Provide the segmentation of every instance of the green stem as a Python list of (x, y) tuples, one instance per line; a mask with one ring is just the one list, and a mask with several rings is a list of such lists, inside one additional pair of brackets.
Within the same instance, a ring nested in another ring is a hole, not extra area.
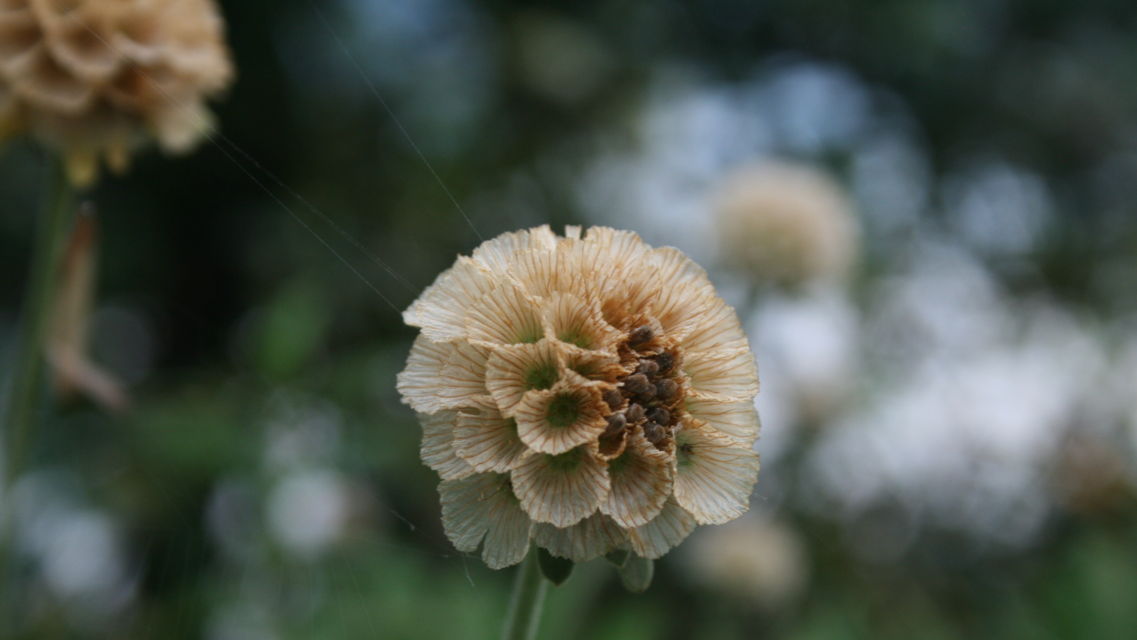
[[(15, 358), (10, 374), (11, 387), (4, 409), (1, 436), (3, 440), (4, 467), (1, 493), (10, 491), (21, 470), (26, 442), (30, 436), (40, 390), (45, 338), (47, 332), (62, 247), (72, 214), (72, 191), (61, 162), (53, 159), (43, 210), (39, 218), (19, 332), (16, 339)], [(18, 627), (19, 607), (17, 603), (19, 591), (15, 586), (15, 564), (12, 560), (11, 536), (15, 515), (9, 511), (12, 501), (0, 494), (0, 636), (9, 637)]]
[(5, 477), (9, 483), (15, 480), (21, 470), (26, 444), (31, 432), (40, 389), (45, 337), (47, 330), (60, 259), (60, 253), (73, 213), (73, 194), (61, 162), (54, 160), (52, 164), (43, 211), (39, 219), (37, 232), (28, 279), (23, 312), (16, 344), (15, 359), (11, 373), (11, 387), (2, 435), (5, 440)]
[(531, 547), (520, 568), (515, 580), (502, 640), (535, 640), (542, 608), (548, 584), (542, 575), (538, 563), (536, 547)]

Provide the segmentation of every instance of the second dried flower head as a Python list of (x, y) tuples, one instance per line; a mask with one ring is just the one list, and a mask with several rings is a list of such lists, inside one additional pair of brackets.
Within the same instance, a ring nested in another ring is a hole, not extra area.
[(408, 324), (422, 328), (397, 384), (404, 400), (419, 413), (423, 429), (422, 458), (441, 475), (442, 518), (446, 533), (459, 550), (474, 551), (481, 545), (483, 559), (495, 569), (522, 561), (532, 541), (554, 555), (580, 562), (623, 548), (645, 558), (658, 558), (684, 539), (699, 524), (719, 524), (745, 513), (760, 464), (753, 447), (760, 427), (753, 403), (758, 387), (756, 364), (735, 312), (718, 297), (705, 272), (675, 248), (651, 248), (632, 233), (601, 227), (568, 229), (564, 238), (545, 227), (503, 235), (487, 242), (442, 274), (403, 315)]
[(0, 139), (25, 131), (62, 154), (71, 182), (81, 186), (94, 181), (101, 160), (117, 171), (126, 168), (132, 151), (152, 136), (167, 151), (178, 152), (190, 149), (211, 126), (211, 117), (203, 101), (228, 86), (234, 73), (224, 41), (224, 24), (212, 0), (0, 0)]
[(808, 165), (769, 161), (740, 168), (727, 176), (716, 196), (717, 224), (724, 259), (757, 283), (796, 288), (811, 282), (829, 280), (842, 281), (849, 273), (856, 257), (859, 233), (851, 202), (840, 185), (828, 175)]

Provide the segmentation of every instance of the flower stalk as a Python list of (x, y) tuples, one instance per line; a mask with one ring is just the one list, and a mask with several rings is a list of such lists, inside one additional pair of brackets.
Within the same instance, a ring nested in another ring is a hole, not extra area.
[(5, 476), (9, 484), (18, 476), (23, 462), (26, 444), (30, 435), (41, 387), (44, 358), (44, 342), (50, 320), (50, 313), (60, 260), (60, 252), (72, 217), (74, 196), (63, 165), (58, 159), (52, 159), (43, 210), (39, 222), (28, 278), (22, 318), (16, 339), (15, 358), (11, 372), (10, 390), (5, 414), (3, 435), (6, 447)]
[(529, 551), (519, 569), (515, 580), (503, 633), (503, 640), (534, 640), (537, 636), (537, 630), (548, 584), (542, 574), (538, 560), (538, 549), (534, 546)]

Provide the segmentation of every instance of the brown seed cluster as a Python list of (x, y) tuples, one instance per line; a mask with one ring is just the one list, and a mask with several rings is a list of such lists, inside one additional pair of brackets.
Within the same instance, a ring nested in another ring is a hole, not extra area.
[(678, 358), (676, 350), (659, 350), (655, 333), (649, 324), (635, 328), (629, 335), (621, 351), (634, 367), (632, 373), (617, 380), (618, 388), (604, 391), (604, 400), (612, 412), (607, 418), (607, 426), (599, 441), (601, 452), (615, 449), (627, 429), (639, 430), (656, 449), (664, 451), (672, 445), (674, 433), (679, 424), (683, 394), (681, 387), (682, 379), (678, 374)]

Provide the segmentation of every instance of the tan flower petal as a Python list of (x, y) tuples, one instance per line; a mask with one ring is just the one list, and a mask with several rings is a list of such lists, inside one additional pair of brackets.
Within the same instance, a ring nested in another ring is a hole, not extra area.
[(404, 323), (422, 328), (423, 334), (437, 341), (446, 341), (464, 338), (466, 333), (464, 318), (466, 311), (472, 304), (497, 286), (499, 279), (481, 264), (469, 258), (460, 257), (453, 267), (439, 275), (433, 284), (425, 290), (403, 314)]
[(621, 364), (619, 358), (615, 353), (582, 349), (566, 344), (561, 346), (560, 352), (564, 368), (587, 380), (615, 382), (618, 378), (630, 372)]
[(536, 228), (503, 234), (481, 244), (472, 254), (472, 258), (481, 263), (490, 270), (497, 273), (510, 273), (517, 254), (524, 251), (535, 250), (541, 252), (546, 252), (554, 250), (558, 239), (547, 224)]
[(596, 350), (608, 349), (620, 338), (621, 332), (604, 321), (597, 300), (587, 301), (576, 295), (558, 292), (551, 295), (545, 302), (545, 322), (556, 339), (583, 349)]
[(582, 291), (587, 280), (576, 255), (564, 246), (564, 239), (554, 251), (532, 250), (517, 252), (509, 273), (525, 291), (532, 295), (544, 298), (560, 291)]
[(757, 393), (759, 384), (754, 356), (748, 347), (741, 347), (737, 349), (707, 352), (686, 352), (681, 366), (683, 371), (688, 377), (688, 386), (696, 397), (709, 399), (736, 400), (740, 401), (752, 399)]
[(699, 283), (709, 283), (709, 279), (705, 270), (675, 247), (662, 247), (652, 250), (652, 265), (657, 277), (662, 281), (678, 285), (694, 282)]
[(586, 442), (595, 441), (605, 429), (607, 408), (599, 387), (569, 373), (550, 389), (527, 391), (514, 412), (520, 438), (530, 448), (539, 453), (560, 454)]
[(595, 457), (594, 446), (585, 445), (559, 455), (533, 454), (523, 460), (511, 473), (514, 490), (521, 502), (522, 507), (534, 521), (553, 524), (558, 527), (567, 527), (577, 523), (595, 512), (609, 491), (609, 480), (604, 463)]
[(651, 314), (657, 318), (666, 332), (686, 335), (690, 330), (689, 326), (706, 313), (724, 304), (717, 295), (713, 286), (707, 281), (689, 281), (684, 283), (664, 287), (650, 302)]
[(509, 476), (488, 473), (474, 475), (464, 479), (445, 481), (439, 485), (442, 509), (442, 521), (445, 533), (459, 551), (472, 552), (484, 541), (482, 557), (490, 568), (497, 569), (516, 564), (524, 558), (528, 549), (533, 524), (521, 509), (517, 500), (510, 489)]
[(420, 451), (421, 458), (426, 465), (437, 472), (445, 480), (464, 478), (475, 473), (475, 469), (468, 463), (457, 455), (453, 440), (457, 418), (457, 413), (453, 411), (441, 411), (434, 414), (418, 414), (423, 433)]
[(498, 345), (505, 345), (537, 342), (545, 335), (538, 300), (528, 295), (519, 287), (511, 282), (506, 282), (481, 296), (477, 301), (467, 306), (465, 313), (466, 336), (472, 340), (477, 340)]
[(683, 347), (691, 352), (701, 352), (735, 350), (748, 347), (748, 340), (735, 310), (716, 296), (712, 301), (708, 301), (702, 308), (701, 312), (684, 320), (674, 333), (681, 336)]
[(405, 369), (397, 375), (397, 388), (405, 402), (417, 411), (427, 413), (479, 404), (489, 397), (483, 381), (487, 349), (463, 342), (444, 343), (431, 341), (424, 333), (419, 335), (411, 349)]
[(606, 500), (600, 506), (600, 511), (609, 516), (622, 527), (631, 528), (644, 525), (657, 516), (671, 494), (673, 474), (670, 455), (656, 448), (637, 430), (630, 435), (627, 446), (622, 455), (608, 462), (608, 470), (611, 488)]
[(437, 382), (437, 391), (446, 407), (464, 407), (488, 403), (485, 381), (487, 359), (490, 351), (487, 347), (465, 342), (455, 342), (442, 370), (442, 376)]
[(704, 423), (690, 418), (675, 435), (677, 461), (674, 494), (678, 504), (691, 513), (700, 524), (720, 524), (731, 520), (748, 511), (750, 495), (759, 471), (759, 457), (752, 449), (716, 432)]
[(574, 525), (566, 528), (559, 528), (549, 524), (535, 524), (533, 538), (537, 545), (547, 550), (550, 554), (577, 562), (584, 562), (601, 556), (615, 549), (625, 542), (627, 535), (613, 520), (601, 514), (595, 514)]
[(560, 379), (561, 373), (560, 351), (553, 340), (543, 339), (533, 344), (509, 345), (495, 348), (486, 363), (485, 386), (504, 416), (512, 416), (525, 393), (532, 390), (542, 390), (549, 389)]
[(635, 232), (600, 226), (588, 228), (585, 234), (584, 241), (585, 246), (596, 248), (591, 250), (597, 258), (602, 258), (589, 263), (614, 269), (635, 264), (647, 259), (652, 250)]
[(732, 401), (726, 402), (705, 399), (689, 398), (686, 403), (686, 409), (691, 416), (705, 422), (711, 427), (737, 440), (747, 446), (751, 446), (758, 439), (760, 428), (760, 419), (752, 401)]
[(416, 339), (410, 351), (405, 369), (397, 375), (396, 387), (404, 402), (416, 410), (425, 413), (433, 413), (446, 407), (439, 394), (441, 374), (452, 349), (450, 344), (433, 342), (424, 334), (420, 334)]
[(656, 559), (662, 556), (685, 539), (694, 529), (696, 525), (695, 518), (680, 506), (674, 499), (669, 499), (657, 517), (645, 525), (628, 531), (628, 539), (633, 552), (644, 558)]
[(500, 473), (507, 473), (515, 467), (527, 449), (518, 436), (516, 422), (511, 418), (505, 418), (494, 408), (487, 407), (479, 409), (467, 409), (460, 412), (457, 419), (457, 427), (453, 436), (453, 445), (457, 455), (479, 472), (492, 471)]

